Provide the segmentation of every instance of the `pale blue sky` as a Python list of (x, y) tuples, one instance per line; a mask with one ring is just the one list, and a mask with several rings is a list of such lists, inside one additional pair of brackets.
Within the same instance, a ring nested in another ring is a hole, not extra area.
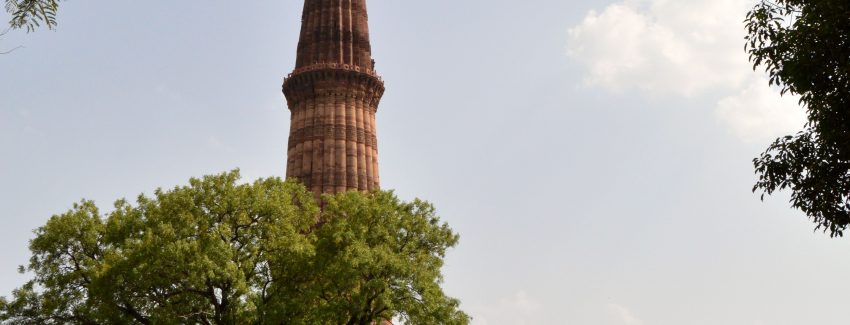
[[(749, 0), (641, 0), (605, 1), (523, 0), (407, 1), (369, 0), (373, 52), (388, 89), (377, 114), (382, 185), (405, 198), (421, 197), (435, 203), (444, 219), (461, 234), (461, 244), (449, 253), (445, 287), (480, 324), (669, 325), (751, 325), (846, 324), (850, 267), (848, 240), (817, 233), (801, 213), (788, 209), (786, 194), (761, 202), (750, 191), (754, 179), (750, 161), (773, 137), (794, 129), (794, 109), (774, 110), (786, 105), (749, 69), (738, 29)], [(302, 0), (218, 1), (72, 1), (62, 2), (58, 31), (12, 32), (0, 41), (0, 50), (23, 44), (23, 48), (0, 58), (0, 245), (0, 295), (7, 295), (27, 278), (16, 273), (16, 266), (27, 262), (31, 231), (82, 198), (94, 199), (105, 210), (118, 198), (184, 183), (191, 177), (240, 168), (246, 179), (284, 175), (289, 116), (279, 86), (294, 64)]]

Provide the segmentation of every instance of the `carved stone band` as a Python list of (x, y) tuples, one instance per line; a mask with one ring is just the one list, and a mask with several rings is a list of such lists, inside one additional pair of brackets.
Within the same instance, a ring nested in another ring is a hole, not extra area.
[(293, 149), (298, 144), (306, 141), (319, 140), (340, 140), (353, 141), (359, 144), (364, 144), (369, 147), (377, 148), (377, 139), (376, 135), (365, 129), (349, 125), (344, 125), (324, 124), (326, 125), (305, 126), (292, 132), (289, 139), (288, 148)]

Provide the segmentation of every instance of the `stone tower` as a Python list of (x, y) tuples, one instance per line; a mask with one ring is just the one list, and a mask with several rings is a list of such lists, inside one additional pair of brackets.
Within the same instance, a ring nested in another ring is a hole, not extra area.
[(286, 176), (296, 178), (317, 195), (324, 193), (334, 193), (352, 190), (367, 191), (379, 188), (378, 155), (375, 116), (379, 102), (385, 89), (383, 82), (374, 69), (374, 62), (372, 58), (365, 0), (305, 0), (295, 70), (284, 80), (283, 89), (291, 115), (291, 129), (289, 137)]

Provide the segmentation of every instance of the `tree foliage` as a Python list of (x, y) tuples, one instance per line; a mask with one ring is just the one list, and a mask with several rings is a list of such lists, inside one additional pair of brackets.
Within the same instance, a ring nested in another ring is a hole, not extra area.
[(7, 12), (11, 15), (10, 26), (13, 28), (25, 28), (30, 32), (43, 25), (50, 29), (54, 28), (57, 24), (56, 19), (56, 14), (60, 0), (6, 0), (5, 7)]
[(783, 95), (789, 93), (800, 95), (800, 104), (805, 107), (808, 119), (805, 129), (798, 133), (777, 139), (754, 163), (759, 179), (752, 190), (769, 195), (780, 190), (791, 190), (791, 205), (803, 211), (817, 224), (817, 228), (829, 232), (831, 236), (841, 236), (850, 223), (850, 3), (846, 0), (762, 0), (748, 14), (746, 24), (748, 30), (747, 47), (754, 68), (763, 67), (769, 75), (770, 84), (781, 87)]
[(119, 199), (112, 212), (103, 215), (92, 201), (83, 201), (64, 214), (54, 216), (39, 230), (29, 245), (33, 255), (27, 268), (36, 277), (15, 291), (9, 301), (0, 298), (0, 324), (370, 324), (395, 317), (412, 324), (466, 324), (470, 319), (458, 308), (459, 302), (442, 293), (440, 271), (446, 250), (456, 244), (459, 237), (436, 217), (433, 206), (424, 201), (400, 202), (391, 192), (347, 193), (325, 197), (326, 206), (321, 213), (310, 192), (296, 182), (272, 178), (239, 185), (236, 171), (189, 181), (188, 186), (156, 191), (154, 197), (139, 196), (135, 205)]

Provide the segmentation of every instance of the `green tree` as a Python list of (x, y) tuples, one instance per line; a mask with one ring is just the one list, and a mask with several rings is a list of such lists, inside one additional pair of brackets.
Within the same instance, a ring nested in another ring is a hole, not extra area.
[(347, 193), (325, 197), (326, 206), (321, 213), (310, 192), (296, 182), (271, 178), (240, 185), (238, 171), (191, 180), (189, 185), (155, 192), (154, 197), (139, 196), (135, 205), (119, 199), (113, 211), (103, 215), (92, 201), (83, 201), (68, 212), (52, 217), (31, 242), (32, 257), (27, 269), (36, 276), (14, 292), (10, 300), (0, 299), (0, 324), (370, 324), (398, 317), (411, 324), (466, 324), (470, 319), (458, 308), (459, 302), (442, 293), (440, 270), (446, 250), (456, 244), (459, 237), (438, 220), (431, 205), (423, 201), (401, 202), (391, 192)]
[(752, 191), (769, 195), (781, 190), (791, 190), (791, 205), (804, 212), (817, 224), (817, 228), (829, 232), (832, 237), (841, 236), (850, 223), (850, 3), (846, 0), (762, 0), (747, 14), (746, 25), (748, 30), (747, 47), (754, 68), (764, 67), (770, 78), (770, 84), (781, 87), (783, 93), (797, 94), (807, 113), (808, 120), (804, 131), (777, 139), (754, 162), (756, 172), (759, 178)]
[(32, 31), (44, 24), (49, 29), (56, 27), (56, 14), (60, 0), (6, 0), (5, 5), (6, 11), (11, 15), (10, 26), (13, 28), (26, 28), (28, 31)]

